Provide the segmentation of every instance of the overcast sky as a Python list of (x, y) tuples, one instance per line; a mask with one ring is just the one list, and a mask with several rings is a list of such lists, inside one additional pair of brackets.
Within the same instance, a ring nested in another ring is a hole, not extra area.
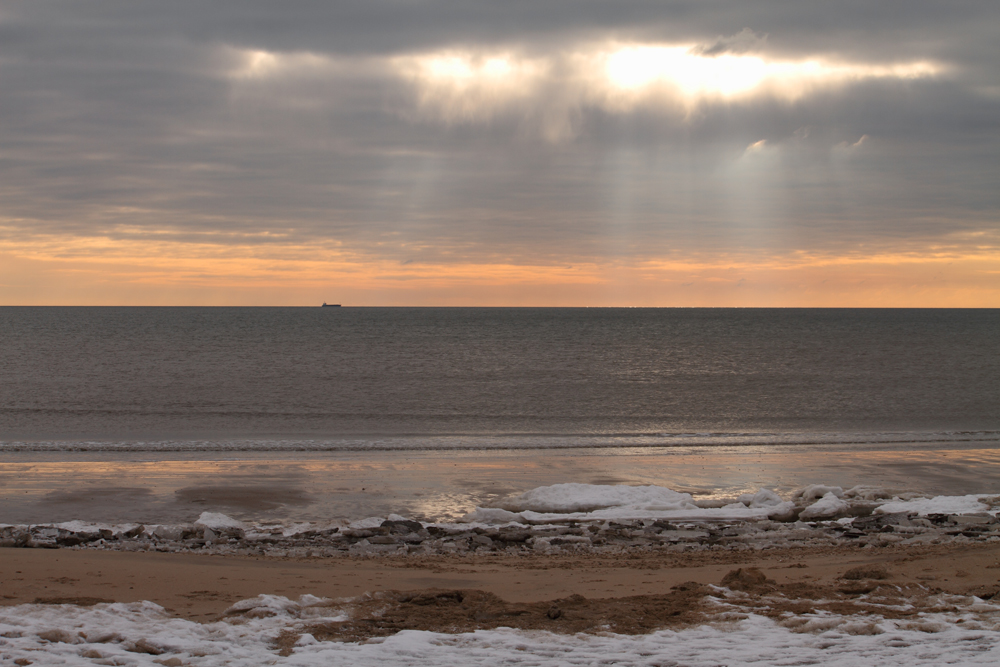
[(323, 300), (368, 305), (1000, 305), (1000, 2), (690, 0), (686, 2), (562, 0), (340, 2), (0, 0), (0, 304), (314, 304)]

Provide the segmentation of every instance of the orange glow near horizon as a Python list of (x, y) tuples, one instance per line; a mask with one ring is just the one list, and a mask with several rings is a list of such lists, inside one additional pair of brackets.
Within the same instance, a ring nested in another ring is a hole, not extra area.
[(91, 239), (70, 241), (51, 239), (44, 243), (0, 243), (0, 305), (317, 305), (324, 301), (363, 306), (667, 306), (882, 307), (1000, 307), (1000, 251), (992, 246), (960, 250), (838, 256), (799, 253), (768, 256), (704, 254), (682, 260), (588, 261), (555, 264), (494, 261), (410, 264), (348, 251), (333, 243), (325, 245), (233, 245)]

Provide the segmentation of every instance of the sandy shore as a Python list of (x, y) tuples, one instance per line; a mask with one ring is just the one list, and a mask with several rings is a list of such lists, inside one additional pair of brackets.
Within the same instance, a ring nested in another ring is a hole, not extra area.
[(205, 622), (218, 619), (234, 602), (267, 593), (296, 599), (303, 594), (342, 599), (380, 591), (474, 590), (492, 594), (509, 603), (546, 603), (579, 595), (591, 600), (670, 595), (674, 588), (687, 582), (718, 585), (734, 569), (758, 568), (776, 587), (793, 587), (799, 596), (809, 588), (849, 597), (863, 593), (864, 584), (842, 578), (851, 568), (885, 570), (875, 583), (908, 589), (979, 595), (989, 598), (1000, 589), (1000, 543), (909, 546), (774, 549), (763, 552), (716, 551), (687, 554), (638, 553), (609, 555), (569, 554), (300, 559), (256, 558), (178, 553), (121, 552), (61, 549), (0, 549), (0, 604), (9, 605), (37, 602), (45, 603), (110, 601), (127, 602), (146, 600), (159, 604), (178, 617)]

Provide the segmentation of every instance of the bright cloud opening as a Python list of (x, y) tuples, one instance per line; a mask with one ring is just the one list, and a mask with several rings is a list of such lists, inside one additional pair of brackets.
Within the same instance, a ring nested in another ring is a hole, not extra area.
[(761, 58), (753, 56), (738, 56), (726, 54), (715, 57), (691, 55), (689, 47), (671, 47), (638, 46), (621, 48), (597, 58), (605, 61), (605, 69), (609, 84), (626, 89), (637, 89), (660, 82), (673, 82), (686, 97), (708, 93), (730, 96), (749, 90), (759, 85), (767, 74), (767, 66)]
[(869, 78), (886, 78), (909, 79), (932, 76), (941, 72), (942, 66), (925, 61), (887, 65), (827, 62), (817, 59), (790, 61), (769, 60), (759, 55), (743, 54), (702, 55), (692, 46), (659, 46), (640, 45), (616, 47), (593, 58), (602, 64), (610, 86), (633, 91), (659, 86), (673, 87), (687, 100), (713, 96), (728, 98), (765, 92), (792, 98), (800, 97), (811, 89)]
[(558, 139), (571, 135), (571, 118), (586, 106), (622, 114), (639, 107), (685, 110), (703, 102), (739, 100), (765, 95), (792, 101), (816, 91), (866, 79), (909, 80), (935, 76), (945, 71), (945, 66), (929, 61), (894, 63), (855, 63), (816, 58), (778, 60), (759, 53), (710, 53), (694, 44), (666, 45), (603, 42), (541, 55), (505, 51), (493, 52), (455, 49), (382, 58), (348, 58), (304, 52), (285, 53), (256, 50), (232, 50), (235, 61), (228, 74), (241, 85), (265, 86), (288, 80), (331, 83), (344, 76), (385, 76), (408, 83), (416, 94), (416, 106), (422, 114), (446, 122), (481, 122), (509, 111), (540, 124), (543, 134)]
[(446, 120), (481, 120), (519, 104), (551, 108), (555, 97), (567, 112), (587, 104), (615, 112), (625, 112), (642, 105), (691, 106), (702, 101), (738, 99), (766, 95), (793, 100), (818, 90), (866, 79), (916, 79), (942, 74), (945, 66), (929, 61), (898, 63), (854, 63), (815, 58), (780, 60), (753, 53), (706, 54), (694, 44), (671, 45), (607, 43), (531, 58), (512, 53), (493, 54), (456, 51), (401, 56), (393, 60), (394, 69), (417, 88), (421, 108), (434, 110)]
[(547, 66), (543, 63), (507, 54), (482, 55), (458, 52), (439, 53), (409, 56), (394, 59), (393, 64), (397, 72), (417, 87), (421, 106), (440, 114), (448, 121), (463, 120), (480, 120), (505, 107), (529, 97), (537, 90), (547, 71)]

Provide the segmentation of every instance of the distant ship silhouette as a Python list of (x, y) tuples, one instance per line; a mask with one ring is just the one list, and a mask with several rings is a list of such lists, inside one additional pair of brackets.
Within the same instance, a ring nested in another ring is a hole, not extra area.
[(341, 304), (329, 304), (325, 302), (322, 305), (322, 307), (341, 307)]

